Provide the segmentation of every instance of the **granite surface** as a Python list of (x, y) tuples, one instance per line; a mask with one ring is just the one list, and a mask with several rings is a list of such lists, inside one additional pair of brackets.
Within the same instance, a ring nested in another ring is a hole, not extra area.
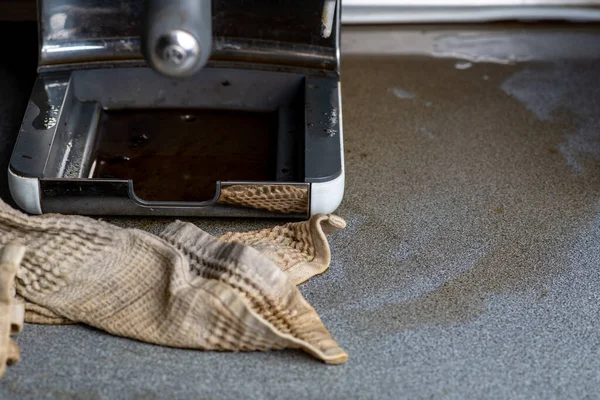
[[(217, 353), (164, 348), (112, 336), (84, 326), (58, 327), (27, 325), (18, 338), (23, 360), (9, 369), (0, 384), (0, 399), (72, 399), (163, 398), (184, 399), (277, 398), (502, 399), (597, 398), (600, 385), (600, 100), (600, 60), (594, 58), (562, 59), (506, 64), (399, 55), (386, 57), (353, 55), (343, 58), (343, 90), (347, 186), (344, 201), (337, 213), (348, 220), (348, 228), (330, 238), (334, 258), (329, 271), (301, 286), (301, 291), (351, 358), (342, 366), (326, 366), (299, 352)], [(10, 63), (0, 67), (0, 168), (5, 168), (29, 92), (33, 70), (23, 70)], [(190, 219), (210, 233), (273, 225), (273, 221)], [(109, 218), (111, 222), (158, 232), (170, 219)], [(0, 173), (0, 195), (7, 200), (6, 177)]]

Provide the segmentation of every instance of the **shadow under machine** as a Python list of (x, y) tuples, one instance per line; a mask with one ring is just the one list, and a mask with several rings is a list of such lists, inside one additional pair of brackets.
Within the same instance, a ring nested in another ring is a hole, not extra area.
[(343, 147), (339, 74), (339, 0), (282, 1), (250, 0), (39, 0), (38, 5), (40, 44), (38, 75), (9, 165), (10, 190), (15, 202), (25, 211), (37, 214), (51, 212), (102, 215), (243, 216), (282, 216), (304, 218), (316, 213), (333, 212), (341, 201), (344, 189)]

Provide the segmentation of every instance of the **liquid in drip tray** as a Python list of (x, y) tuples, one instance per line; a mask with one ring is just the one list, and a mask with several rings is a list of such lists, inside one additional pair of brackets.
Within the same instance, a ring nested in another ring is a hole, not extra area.
[(217, 181), (270, 181), (274, 179), (275, 169), (277, 122), (277, 113), (247, 112), (224, 110), (178, 110), (145, 109), (141, 110), (115, 110), (103, 111), (98, 125), (98, 138), (95, 150), (95, 165), (92, 178), (132, 179), (136, 196), (147, 201), (206, 201), (215, 197)]

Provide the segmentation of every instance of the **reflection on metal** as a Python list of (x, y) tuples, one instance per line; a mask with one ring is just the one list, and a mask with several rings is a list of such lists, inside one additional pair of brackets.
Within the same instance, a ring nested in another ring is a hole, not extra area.
[[(212, 2), (212, 51), (202, 53), (211, 55), (210, 60), (227, 60), (309, 67), (337, 70), (336, 54), (338, 45), (339, 21), (336, 4), (337, 0), (314, 0), (299, 2), (275, 2), (268, 0), (220, 0)], [(105, 0), (101, 1), (73, 0), (39, 0), (40, 58), (39, 67), (96, 62), (112, 64), (127, 61), (144, 60), (141, 42), (143, 34), (142, 17), (146, 12), (147, 0)], [(322, 22), (327, 17), (326, 25)]]
[(69, 52), (80, 51), (99, 50), (104, 48), (104, 45), (79, 45), (69, 46), (51, 45), (44, 47), (43, 51), (49, 53), (53, 53), (62, 52), (67, 53)]
[(217, 204), (227, 204), (247, 208), (259, 209), (287, 214), (308, 214), (309, 210), (309, 194), (308, 185), (278, 184), (245, 184), (222, 184), (221, 193)]
[[(264, 41), (233, 38), (229, 39), (219, 38), (214, 40), (211, 61), (246, 61), (267, 64), (283, 64), (315, 68), (336, 69), (337, 65), (336, 53), (323, 47), (305, 44), (282, 43), (274, 48), (273, 43)], [(125, 61), (144, 61), (141, 51), (141, 43), (139, 38), (113, 39), (108, 39), (90, 39), (76, 43), (72, 42), (63, 42), (59, 44), (44, 45), (41, 49), (42, 66), (48, 66), (66, 63), (114, 62)]]
[(243, 61), (254, 62), (264, 64), (279, 64), (333, 70), (337, 70), (337, 63), (336, 52), (324, 47), (310, 44), (296, 43), (279, 43), (275, 48), (272, 42), (257, 40), (253, 40), (233, 38), (221, 39), (215, 39), (211, 60), (220, 61)]
[(322, 29), (322, 37), (327, 38), (331, 35), (335, 15), (335, 11), (337, 0), (325, 0), (323, 8), (322, 21), (323, 28)]
[(204, 67), (210, 57), (212, 45), (212, 0), (146, 0), (144, 7), (144, 14), (142, 26), (141, 38), (144, 56), (149, 65), (156, 71), (166, 76), (181, 78), (191, 77)]
[(138, 60), (143, 60), (140, 50), (140, 42), (139, 38), (127, 38), (125, 39), (94, 39), (82, 40), (77, 42), (63, 41), (56, 43), (43, 45), (41, 49), (41, 59), (43, 64), (48, 65), (59, 64), (67, 61), (71, 63), (77, 63), (101, 61)]

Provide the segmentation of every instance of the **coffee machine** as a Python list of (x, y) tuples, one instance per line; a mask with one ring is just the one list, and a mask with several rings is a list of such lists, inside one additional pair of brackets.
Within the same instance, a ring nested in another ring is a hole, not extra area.
[(10, 162), (8, 174), (11, 194), (18, 206), (31, 214), (58, 213), (93, 215), (212, 216), (308, 218), (312, 214), (333, 212), (342, 200), (344, 189), (343, 136), (339, 65), (341, 1), (337, 0), (278, 1), (252, 0), (38, 0), (39, 47), (38, 74)]

